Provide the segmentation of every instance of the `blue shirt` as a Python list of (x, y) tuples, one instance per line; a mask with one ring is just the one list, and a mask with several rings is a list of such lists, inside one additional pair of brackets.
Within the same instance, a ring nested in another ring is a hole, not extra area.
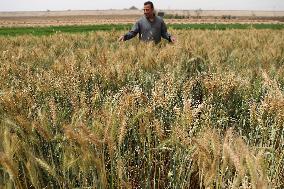
[(139, 39), (143, 41), (155, 41), (153, 42), (158, 43), (161, 41), (161, 37), (171, 42), (171, 35), (167, 32), (167, 28), (166, 25), (161, 17), (157, 16), (155, 16), (153, 21), (152, 22), (144, 16), (142, 16), (133, 26), (131, 30), (126, 34), (124, 36), (124, 40), (128, 40), (134, 37), (139, 33)]

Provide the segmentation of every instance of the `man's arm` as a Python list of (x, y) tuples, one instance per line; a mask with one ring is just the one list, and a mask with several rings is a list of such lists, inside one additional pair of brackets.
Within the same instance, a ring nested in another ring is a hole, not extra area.
[(138, 34), (140, 30), (139, 23), (140, 22), (136, 22), (133, 26), (131, 30), (127, 33), (125, 35), (121, 36), (119, 40), (122, 41), (124, 41), (129, 40), (137, 35), (137, 32)]
[(162, 19), (161, 34), (162, 37), (170, 42), (175, 42), (175, 38), (170, 35), (167, 31), (167, 27), (164, 21)]

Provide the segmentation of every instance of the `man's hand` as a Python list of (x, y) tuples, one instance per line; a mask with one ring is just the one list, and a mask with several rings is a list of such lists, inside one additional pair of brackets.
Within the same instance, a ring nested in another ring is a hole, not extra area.
[(124, 38), (123, 34), (122, 36), (119, 37), (118, 41), (120, 42), (125, 41)]
[(171, 42), (174, 43), (176, 42), (176, 38), (173, 36), (171, 36)]

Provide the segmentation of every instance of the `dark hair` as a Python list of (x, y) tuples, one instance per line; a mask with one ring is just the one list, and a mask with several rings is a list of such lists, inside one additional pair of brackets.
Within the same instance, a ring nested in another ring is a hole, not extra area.
[(150, 1), (148, 1), (144, 3), (144, 7), (146, 5), (151, 5), (152, 10), (154, 7), (153, 3)]

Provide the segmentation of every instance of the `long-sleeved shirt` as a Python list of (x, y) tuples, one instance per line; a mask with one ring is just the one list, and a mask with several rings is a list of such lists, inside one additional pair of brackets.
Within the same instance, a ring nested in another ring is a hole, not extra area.
[(148, 20), (145, 16), (142, 16), (133, 26), (131, 30), (126, 34), (124, 36), (124, 40), (128, 40), (134, 37), (139, 33), (139, 39), (143, 41), (155, 41), (153, 42), (158, 43), (161, 41), (161, 37), (162, 37), (170, 42), (171, 42), (171, 35), (167, 32), (167, 28), (166, 25), (161, 17), (157, 16), (154, 17), (154, 21), (150, 22), (152, 21)]

